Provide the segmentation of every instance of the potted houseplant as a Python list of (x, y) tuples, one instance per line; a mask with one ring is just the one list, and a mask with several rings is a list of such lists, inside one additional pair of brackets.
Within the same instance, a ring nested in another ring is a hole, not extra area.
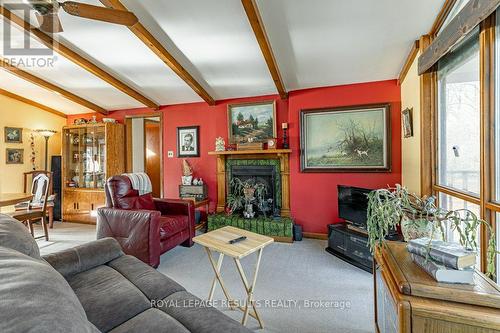
[(266, 201), (265, 197), (268, 192), (267, 186), (261, 182), (257, 182), (254, 178), (243, 181), (236, 177), (233, 177), (230, 182), (231, 191), (227, 198), (227, 206), (229, 207), (229, 211), (234, 212), (240, 209), (243, 209), (243, 216), (246, 218), (252, 218), (256, 215), (253, 209), (254, 203), (262, 212), (266, 217)]
[(490, 225), (471, 211), (466, 209), (447, 211), (436, 206), (434, 197), (420, 197), (410, 192), (399, 184), (395, 187), (375, 190), (368, 194), (367, 229), (370, 247), (373, 252), (376, 245), (382, 244), (388, 233), (399, 225), (406, 241), (417, 238), (426, 237), (433, 239), (439, 238), (447, 241), (447, 236), (445, 231), (447, 227), (459, 236), (459, 243), (466, 248), (474, 251), (478, 251), (477, 232), (481, 225), (485, 225), (490, 236), (487, 251), (487, 273), (490, 277), (494, 276), (495, 269), (494, 262), (496, 252), (496, 244), (495, 237)]

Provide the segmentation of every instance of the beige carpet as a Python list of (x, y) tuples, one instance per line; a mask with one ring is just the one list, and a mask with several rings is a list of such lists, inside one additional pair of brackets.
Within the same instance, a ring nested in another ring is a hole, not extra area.
[[(325, 252), (326, 241), (308, 239), (292, 244), (274, 243), (264, 250), (259, 276), (254, 296), (260, 303), (260, 313), (265, 324), (265, 330), (258, 330), (258, 323), (251, 317), (247, 323), (248, 327), (259, 332), (316, 333), (328, 332), (351, 333), (373, 332), (373, 288), (372, 275), (358, 269)], [(196, 245), (191, 248), (178, 247), (163, 255), (158, 270), (182, 284), (185, 288), (202, 299), (206, 299), (213, 276), (205, 251), (200, 246)], [(95, 226), (66, 223), (57, 223), (55, 228), (51, 230), (49, 242), (38, 240), (42, 254), (50, 253), (95, 239)], [(240, 278), (232, 261), (225, 259), (222, 269), (223, 279), (233, 298), (243, 300), (244, 293)], [(239, 321), (242, 314), (238, 311), (229, 311), (223, 302), (223, 295), (218, 286), (215, 296), (219, 310)], [(242, 260), (248, 278), (252, 277), (255, 260), (254, 255)]]

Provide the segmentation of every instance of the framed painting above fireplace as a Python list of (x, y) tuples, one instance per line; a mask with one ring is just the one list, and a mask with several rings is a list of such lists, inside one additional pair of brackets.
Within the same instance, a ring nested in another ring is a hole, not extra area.
[(390, 149), (391, 136), (390, 127), (390, 104), (376, 104), (335, 108), (302, 110), (300, 119), (301, 147), (301, 172), (390, 172), (391, 168)]
[(266, 142), (268, 139), (277, 138), (276, 119), (276, 108), (275, 101), (268, 101), (266, 102), (249, 103), (239, 104), (232, 104), (228, 105), (228, 118), (229, 140), (232, 144), (238, 143), (255, 142)]

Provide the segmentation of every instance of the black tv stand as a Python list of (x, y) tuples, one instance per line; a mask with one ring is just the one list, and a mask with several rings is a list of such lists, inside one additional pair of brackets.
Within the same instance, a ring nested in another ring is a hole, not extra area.
[[(328, 246), (325, 250), (339, 258), (355, 266), (368, 272), (372, 273), (373, 258), (369, 248), (368, 237), (362, 228), (349, 228), (348, 224), (344, 223), (339, 224), (330, 224), (328, 227)], [(400, 240), (400, 235), (392, 235), (388, 237), (392, 240)]]

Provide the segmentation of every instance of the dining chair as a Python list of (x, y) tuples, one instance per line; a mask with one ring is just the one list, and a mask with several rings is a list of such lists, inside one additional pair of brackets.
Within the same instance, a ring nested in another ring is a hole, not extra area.
[[(47, 212), (48, 216), (49, 228), (52, 229), (54, 221), (54, 206), (55, 194), (52, 193), (52, 173), (48, 171), (40, 170), (32, 170), (34, 171), (24, 172), (23, 187), (25, 194), (29, 191), (28, 185), (32, 185), (35, 177), (40, 174), (45, 174), (50, 178), (49, 191), (49, 197), (47, 201)], [(29, 203), (28, 201), (15, 205), (15, 210), (26, 210)], [(43, 203), (36, 203), (33, 202), (31, 207), (35, 208), (37, 204), (41, 207)], [(32, 181), (28, 183), (28, 179)]]
[[(31, 190), (33, 197), (28, 203), (26, 208), (22, 210), (17, 210), (9, 214), (12, 217), (22, 222), (27, 224), (31, 233), (34, 238), (40, 238), (44, 237), (47, 242), (49, 239), (47, 224), (47, 206), (51, 181), (51, 173), (44, 173), (40, 173), (33, 178)], [(44, 231), (44, 236), (36, 237), (34, 235), (34, 229), (33, 225), (36, 221), (40, 220)]]

